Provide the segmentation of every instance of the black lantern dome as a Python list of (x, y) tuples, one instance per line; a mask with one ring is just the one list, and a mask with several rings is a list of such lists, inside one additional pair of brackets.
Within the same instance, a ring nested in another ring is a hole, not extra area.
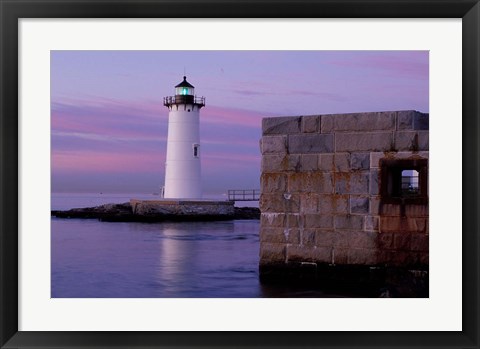
[(173, 105), (186, 104), (184, 105), (190, 104), (198, 106), (200, 108), (205, 105), (205, 97), (196, 97), (194, 94), (194, 86), (189, 83), (186, 79), (186, 76), (183, 76), (183, 81), (175, 86), (175, 96), (169, 96), (164, 98), (164, 105), (168, 107)]
[(194, 86), (189, 83), (186, 79), (186, 76), (183, 76), (183, 81), (174, 87), (177, 87), (175, 88), (180, 87), (189, 87), (194, 88)]

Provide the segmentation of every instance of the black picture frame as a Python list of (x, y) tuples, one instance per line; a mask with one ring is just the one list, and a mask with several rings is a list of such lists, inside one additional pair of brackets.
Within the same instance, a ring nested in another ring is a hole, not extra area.
[[(61, 1), (43, 0), (0, 0), (1, 29), (0, 52), (1, 56), (0, 137), (1, 170), (0, 175), (1, 206), (0, 211), (0, 348), (63, 348), (160, 347), (165, 348), (224, 347), (247, 348), (251, 347), (314, 348), (340, 347), (345, 348), (393, 347), (398, 348), (479, 348), (479, 240), (478, 236), (479, 146), (479, 106), (480, 6), (477, 0), (267, 0), (185, 0), (65, 0)], [(463, 176), (463, 223), (463, 271), (462, 312), (463, 330), (458, 332), (94, 332), (18, 332), (18, 132), (18, 19), (23, 18), (204, 18), (314, 18), (462, 18), (463, 92), (462, 144)]]

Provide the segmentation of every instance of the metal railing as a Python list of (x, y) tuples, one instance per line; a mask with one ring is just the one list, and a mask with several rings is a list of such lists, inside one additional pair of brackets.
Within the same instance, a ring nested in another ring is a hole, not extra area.
[(260, 194), (260, 190), (256, 189), (249, 189), (245, 190), (228, 190), (228, 200), (231, 201), (259, 201)]
[(174, 96), (167, 96), (163, 98), (163, 103), (165, 106), (169, 106), (173, 104), (195, 104), (203, 106), (205, 106), (205, 97), (200, 97), (189, 95), (176, 95)]
[(419, 195), (420, 194), (419, 181), (419, 177), (417, 176), (402, 176), (401, 191), (402, 196), (409, 197), (414, 197)]

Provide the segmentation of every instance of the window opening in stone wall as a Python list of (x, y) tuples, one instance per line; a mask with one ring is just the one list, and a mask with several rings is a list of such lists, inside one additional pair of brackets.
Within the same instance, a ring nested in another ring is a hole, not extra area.
[(403, 197), (414, 197), (418, 196), (420, 192), (419, 183), (419, 171), (412, 169), (405, 169), (407, 170), (402, 170), (401, 175), (401, 193)]
[(417, 203), (421, 204), (426, 203), (428, 196), (428, 159), (381, 159), (381, 182), (380, 186), (381, 198), (384, 203)]

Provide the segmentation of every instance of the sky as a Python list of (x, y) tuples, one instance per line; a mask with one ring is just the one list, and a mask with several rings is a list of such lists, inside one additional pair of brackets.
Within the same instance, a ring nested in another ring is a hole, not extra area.
[(174, 86), (181, 82), (184, 74), (195, 89), (196, 95), (206, 97), (206, 106), (200, 111), (200, 127), (203, 193), (215, 195), (224, 193), (229, 189), (259, 189), (261, 121), (263, 117), (313, 115), (337, 113), (402, 110), (416, 110), (429, 113), (429, 51), (51, 51), (51, 148), (52, 192), (87, 193), (158, 193), (164, 184), (168, 117), (168, 109), (163, 106), (163, 97), (174, 95)]

